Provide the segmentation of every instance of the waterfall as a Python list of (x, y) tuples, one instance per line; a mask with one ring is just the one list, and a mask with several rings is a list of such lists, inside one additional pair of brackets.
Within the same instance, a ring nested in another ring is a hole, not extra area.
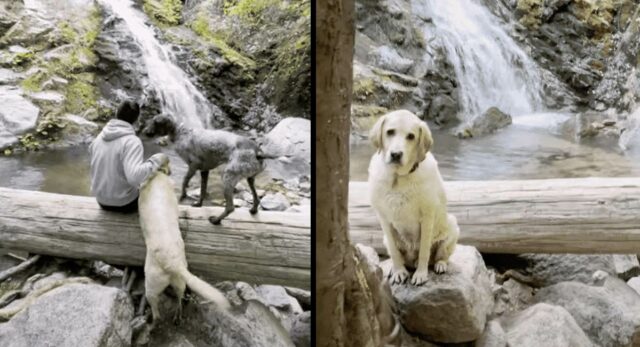
[(513, 116), (528, 114), (538, 111), (543, 107), (541, 78), (536, 64), (499, 25), (500, 20), (476, 0), (414, 0), (414, 7), (423, 19), (430, 18), (435, 28), (424, 26), (425, 37), (434, 36), (440, 39), (446, 51), (448, 59), (454, 67), (457, 79), (462, 109), (461, 119), (470, 119), (493, 106)]
[(190, 81), (186, 73), (172, 61), (170, 52), (158, 41), (152, 28), (145, 23), (147, 17), (140, 11), (134, 8), (132, 0), (98, 0), (98, 2), (116, 16), (124, 21), (135, 41), (136, 45), (140, 48), (143, 58), (141, 62), (145, 67), (147, 72), (149, 85), (156, 93), (161, 105), (162, 111), (191, 127), (207, 127), (211, 113), (211, 106), (206, 98)]

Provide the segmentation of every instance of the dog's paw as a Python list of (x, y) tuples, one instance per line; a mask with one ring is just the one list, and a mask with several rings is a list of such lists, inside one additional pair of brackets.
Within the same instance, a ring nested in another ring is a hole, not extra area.
[(419, 286), (425, 283), (428, 279), (428, 270), (423, 270), (420, 269), (416, 270), (412, 277), (411, 282), (412, 285)]
[(434, 266), (434, 271), (439, 274), (445, 273), (447, 270), (447, 262), (442, 260), (439, 261), (438, 260)]
[(391, 284), (401, 284), (405, 282), (409, 276), (407, 269), (403, 267), (399, 269), (394, 269), (390, 275), (390, 280)]
[(258, 208), (251, 208), (250, 210), (250, 214), (254, 215), (258, 213)]
[(208, 218), (208, 220), (209, 220), (211, 224), (216, 225), (220, 225), (221, 223), (221, 219), (216, 217), (212, 217), (214, 216)]

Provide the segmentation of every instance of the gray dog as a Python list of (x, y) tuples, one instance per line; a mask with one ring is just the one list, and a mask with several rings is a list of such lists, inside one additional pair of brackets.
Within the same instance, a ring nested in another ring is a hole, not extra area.
[(224, 188), (225, 208), (224, 212), (218, 217), (210, 216), (209, 221), (214, 225), (220, 224), (221, 220), (234, 211), (233, 196), (234, 188), (240, 180), (246, 178), (253, 197), (253, 205), (250, 210), (251, 214), (256, 214), (258, 210), (259, 200), (255, 187), (255, 176), (265, 169), (263, 159), (275, 159), (279, 156), (271, 156), (263, 154), (258, 144), (248, 138), (224, 130), (196, 129), (188, 128), (182, 124), (178, 125), (167, 115), (158, 115), (149, 122), (145, 132), (160, 135), (168, 135), (171, 142), (175, 143), (175, 150), (188, 166), (188, 171), (182, 182), (181, 200), (187, 197), (186, 190), (189, 182), (198, 169), (201, 174), (201, 190), (200, 197), (192, 206), (201, 207), (206, 194), (209, 171), (223, 164), (227, 164), (222, 174), (222, 179)]

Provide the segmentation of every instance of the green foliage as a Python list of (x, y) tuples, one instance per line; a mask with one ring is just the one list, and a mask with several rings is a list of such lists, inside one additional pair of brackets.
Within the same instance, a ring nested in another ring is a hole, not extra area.
[(36, 151), (40, 149), (41, 145), (39, 141), (35, 136), (35, 135), (31, 133), (26, 134), (18, 137), (20, 145), (20, 146), (28, 151)]
[(180, 0), (145, 0), (143, 6), (144, 10), (149, 16), (162, 24), (173, 26), (179, 24), (181, 19), (182, 3)]
[(6, 156), (10, 156), (12, 154), (12, 150), (9, 148), (8, 148), (4, 150), (4, 155)]
[(24, 90), (32, 92), (40, 91), (42, 83), (49, 77), (48, 73), (43, 71), (39, 71), (31, 75), (22, 81), (21, 85)]
[(361, 79), (356, 81), (353, 86), (353, 94), (358, 97), (363, 98), (365, 98), (373, 94), (375, 90), (375, 85), (373, 80), (372, 79), (368, 79), (364, 78), (366, 79)]

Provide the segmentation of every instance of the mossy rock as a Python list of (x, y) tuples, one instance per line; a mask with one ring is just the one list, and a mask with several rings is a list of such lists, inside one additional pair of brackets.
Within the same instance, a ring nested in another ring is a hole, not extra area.
[(145, 12), (153, 19), (162, 24), (171, 26), (180, 25), (183, 5), (181, 0), (144, 0), (144, 4), (143, 7)]

